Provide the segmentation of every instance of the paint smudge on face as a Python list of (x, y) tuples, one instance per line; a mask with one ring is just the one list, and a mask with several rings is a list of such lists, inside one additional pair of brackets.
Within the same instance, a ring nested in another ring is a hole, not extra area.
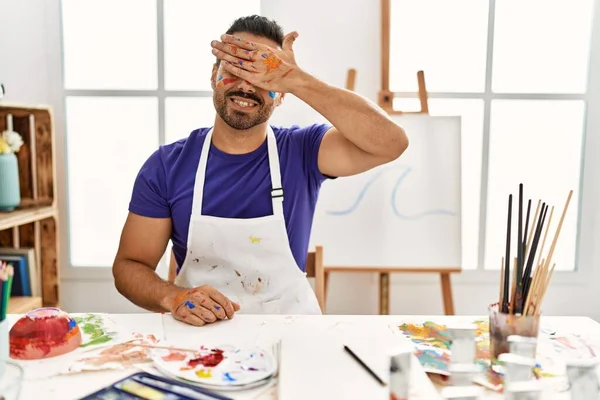
[(200, 378), (211, 378), (212, 376), (211, 370), (207, 369), (203, 369), (196, 371), (196, 375)]
[(162, 357), (163, 360), (169, 362), (177, 361), (181, 361), (185, 360), (186, 356), (186, 355), (180, 352), (173, 351), (169, 351), (171, 352), (167, 355)]
[(269, 54), (263, 53), (262, 56), (264, 58), (263, 63), (267, 68), (266, 74), (273, 70), (278, 69), (281, 63), (281, 60), (273, 55), (274, 54)]
[(217, 310), (220, 310), (222, 308), (220, 306), (216, 305), (213, 307)]
[(218, 365), (224, 358), (223, 354), (223, 350), (217, 349), (212, 349), (210, 353), (204, 356), (201, 356), (197, 358), (193, 359), (188, 362), (188, 366), (193, 368), (200, 364), (206, 367), (214, 367)]
[(239, 278), (241, 275), (236, 269), (235, 271), (236, 274)]
[(224, 380), (228, 382), (233, 382), (237, 380), (231, 376), (229, 372), (227, 372), (223, 374), (223, 376)]
[(256, 243), (260, 243), (262, 239), (258, 237), (254, 237), (253, 235), (250, 235), (249, 238), (251, 242), (251, 243), (255, 244)]
[(269, 91), (269, 96), (274, 99), (276, 97), (276, 93), (272, 91)]
[(233, 83), (237, 81), (237, 78), (225, 78), (223, 79), (218, 81), (217, 83), (217, 87), (225, 86)]
[(195, 258), (193, 261), (197, 263), (201, 262), (200, 261), (199, 258)]
[(218, 265), (214, 265), (211, 267), (211, 271), (212, 271), (218, 267)]
[(259, 276), (258, 281), (261, 282), (262, 282), (262, 280)]
[(194, 309), (195, 307), (195, 305), (191, 302), (189, 300), (185, 302), (185, 306), (189, 309)]

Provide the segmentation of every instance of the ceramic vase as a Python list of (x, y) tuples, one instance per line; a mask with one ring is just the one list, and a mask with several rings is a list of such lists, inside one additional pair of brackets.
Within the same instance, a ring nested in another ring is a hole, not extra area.
[(8, 212), (14, 210), (19, 205), (21, 200), (20, 195), (19, 175), (17, 157), (13, 152), (8, 154), (0, 154), (0, 212)]

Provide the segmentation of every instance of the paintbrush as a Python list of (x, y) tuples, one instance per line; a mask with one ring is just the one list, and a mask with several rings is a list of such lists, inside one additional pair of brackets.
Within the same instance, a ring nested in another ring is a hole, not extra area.
[(523, 286), (521, 290), (521, 295), (519, 300), (517, 312), (522, 313), (527, 298), (531, 283), (531, 275), (533, 266), (533, 262), (535, 258), (537, 248), (541, 235), (543, 228), (544, 223), (547, 212), (548, 206), (544, 203), (542, 206), (542, 211), (539, 216), (534, 235), (533, 241), (532, 241), (530, 254), (525, 268), (523, 282)]
[(527, 241), (526, 239), (528, 235), (529, 223), (530, 219), (531, 203), (531, 199), (529, 199), (528, 202), (527, 211), (526, 215), (525, 226), (523, 234), (523, 240), (522, 244), (523, 248), (523, 259), (526, 259), (527, 257), (528, 252)]
[(380, 385), (384, 387), (388, 385), (370, 368), (347, 346), (345, 344), (344, 347), (345, 351), (351, 355), (354, 360), (358, 362), (373, 378), (377, 380)]
[[(523, 268), (523, 249), (522, 245), (523, 233), (523, 226), (522, 222), (523, 218), (523, 185), (521, 182), (519, 185), (519, 194), (518, 217), (518, 237), (516, 241), (517, 248), (516, 279), (517, 280), (516, 285), (517, 287), (521, 286), (521, 280), (523, 273), (522, 266)], [(514, 299), (511, 300), (514, 301)]]
[(122, 345), (134, 347), (152, 348), (157, 349), (164, 349), (174, 351), (186, 352), (199, 353), (204, 351), (200, 349), (182, 348), (150, 344), (138, 344), (133, 342), (140, 339), (135, 339), (133, 340), (121, 343), (115, 344), (117, 346)]
[(510, 274), (510, 255), (511, 233), (511, 226), (512, 204), (512, 194), (509, 195), (508, 208), (507, 224), (506, 243), (505, 266), (504, 270), (503, 295), (504, 302), (500, 305), (502, 313), (508, 313), (509, 290)]

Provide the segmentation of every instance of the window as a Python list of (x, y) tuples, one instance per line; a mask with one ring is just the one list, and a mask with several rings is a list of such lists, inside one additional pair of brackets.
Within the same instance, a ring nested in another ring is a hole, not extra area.
[[(111, 267), (117, 249), (120, 233), (126, 216), (134, 179), (144, 161), (160, 144), (169, 143), (187, 136), (195, 127), (212, 125), (214, 119), (210, 74), (214, 61), (209, 43), (226, 30), (233, 21), (231, 14), (224, 13), (217, 2), (190, 0), (100, 0), (81, 2), (77, 0), (62, 0), (62, 26), (66, 137), (67, 191), (70, 266), (78, 267)], [(260, 0), (230, 0), (228, 5), (243, 14), (260, 14)]]
[(574, 192), (560, 235), (560, 243), (553, 257), (557, 270), (574, 270), (576, 266), (579, 198), (588, 84), (588, 69), (594, 0), (569, 1), (519, 0), (388, 0), (390, 13), (389, 88), (395, 95), (393, 108), (411, 112), (418, 109), (416, 71), (424, 70), (431, 115), (462, 115), (463, 225), (463, 269), (499, 269), (505, 241), (508, 194), (518, 195), (518, 183), (524, 183), (526, 200), (532, 198), (532, 216), (540, 197), (555, 206), (550, 233), (555, 230), (570, 189)]

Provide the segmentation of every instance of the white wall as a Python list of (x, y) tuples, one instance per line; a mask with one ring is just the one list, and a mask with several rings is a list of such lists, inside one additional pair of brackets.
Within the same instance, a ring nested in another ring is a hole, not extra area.
[[(287, 30), (296, 30), (301, 34), (295, 43), (298, 65), (333, 85), (344, 86), (348, 68), (357, 68), (356, 91), (375, 101), (380, 84), (380, 19), (379, 2), (372, 0), (305, 0), (298, 2), (275, 0), (263, 0), (263, 14), (275, 19)], [(59, 157), (63, 153), (64, 139), (62, 135), (62, 105), (60, 99), (60, 63), (58, 39), (59, 17), (57, 0), (29, 0), (25, 2), (0, 0), (0, 82), (4, 82), (8, 91), (7, 102), (50, 103), (55, 109)], [(600, 260), (599, 236), (600, 204), (597, 199), (600, 188), (600, 53), (600, 29), (595, 29), (592, 47), (595, 51), (592, 56), (589, 109), (583, 183), (580, 258), (581, 279), (572, 280), (565, 274), (556, 274), (545, 301), (545, 315), (587, 315), (600, 320), (600, 274), (596, 267)], [(131, 312), (140, 310), (116, 293), (111, 280), (63, 280), (61, 290), (62, 306), (69, 311)], [(441, 314), (443, 310), (438, 277), (398, 275), (392, 278), (391, 310), (393, 314)], [(374, 276), (354, 274), (331, 278), (328, 313), (355, 314), (372, 314), (377, 312), (377, 282)], [(466, 272), (454, 280), (455, 309), (458, 314), (485, 314), (486, 306), (498, 294), (497, 277)], [(291, 97), (273, 118), (275, 123), (311, 123), (314, 110)], [(61, 265), (66, 265), (66, 222), (64, 214), (61, 218)], [(64, 166), (59, 163), (61, 206), (63, 210), (65, 193)], [(596, 28), (600, 28), (600, 6), (596, 11)]]

